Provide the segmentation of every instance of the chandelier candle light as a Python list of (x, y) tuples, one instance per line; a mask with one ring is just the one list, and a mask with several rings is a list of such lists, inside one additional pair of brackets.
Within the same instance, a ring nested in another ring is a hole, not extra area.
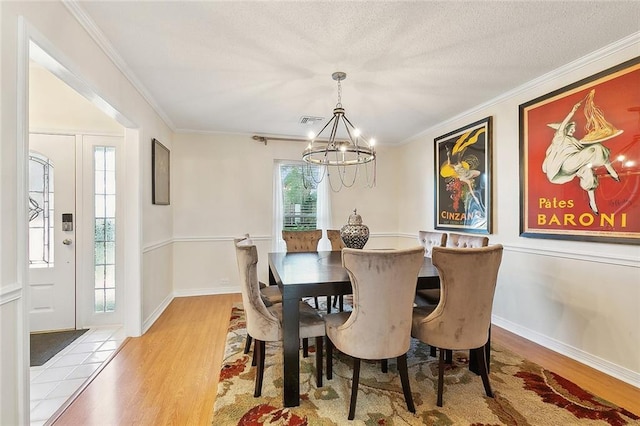
[[(337, 192), (344, 186), (349, 187), (353, 186), (357, 178), (360, 168), (364, 166), (366, 177), (366, 185), (374, 188), (376, 181), (376, 153), (374, 147), (374, 139), (366, 140), (361, 134), (360, 130), (353, 125), (346, 116), (341, 103), (341, 81), (347, 78), (345, 72), (334, 72), (331, 77), (337, 81), (338, 91), (338, 101), (333, 111), (333, 116), (318, 133), (309, 135), (310, 141), (301, 158), (309, 165), (324, 166), (321, 173), (317, 176), (309, 171), (303, 174), (314, 180), (316, 184), (323, 180), (326, 174), (333, 191)], [(332, 179), (329, 167), (334, 168), (339, 177), (339, 183), (336, 179)], [(329, 135), (322, 137), (324, 130), (329, 128)], [(372, 170), (369, 170), (368, 163), (372, 163)]]

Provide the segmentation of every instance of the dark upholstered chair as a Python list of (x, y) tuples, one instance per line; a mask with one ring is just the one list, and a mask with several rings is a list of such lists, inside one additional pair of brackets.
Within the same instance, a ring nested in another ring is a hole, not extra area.
[(486, 247), (461, 249), (434, 247), (432, 255), (433, 263), (439, 271), (441, 286), (441, 296), (436, 308), (418, 307), (413, 309), (412, 336), (433, 347), (440, 349), (439, 358), (439, 367), (437, 405), (442, 406), (444, 363), (445, 350), (472, 350), (478, 358), (479, 370), (487, 396), (493, 397), (488, 376), (488, 360), (485, 356), (484, 346), (488, 341), (491, 322), (492, 307), (499, 267), (501, 263), (503, 248), (500, 244)]
[(282, 230), (282, 237), (286, 244), (287, 252), (312, 252), (317, 251), (317, 247), (319, 242), (322, 237), (322, 230), (303, 231), (290, 231)]
[(331, 230), (327, 230), (327, 236), (330, 241), (332, 251), (341, 251), (344, 247), (345, 249), (345, 245), (341, 238), (340, 231), (338, 230), (333, 230), (329, 229)]
[[(322, 232), (321, 228), (316, 230), (304, 231), (290, 231), (282, 230), (282, 237), (286, 244), (287, 252), (312, 252), (317, 251), (318, 244), (322, 236)], [(318, 298), (314, 296), (315, 308), (319, 308)], [(329, 302), (327, 308), (331, 308)]]
[[(336, 230), (329, 229), (327, 232), (327, 236), (330, 241), (332, 251), (340, 251), (346, 247), (344, 243), (341, 238), (340, 231)], [(327, 299), (327, 309), (329, 313), (330, 311), (329, 305), (334, 307), (339, 308), (342, 312), (343, 308), (343, 295), (338, 296), (334, 298), (333, 302), (332, 304), (330, 295)]]
[[(242, 297), (246, 318), (247, 333), (255, 339), (254, 358), (257, 369), (254, 396), (257, 397), (261, 395), (265, 354), (265, 341), (282, 341), (282, 303), (276, 304), (269, 307), (265, 305), (260, 293), (259, 284), (257, 276), (257, 266), (258, 258), (256, 246), (252, 244), (251, 239), (243, 239), (235, 243), (237, 261), (240, 278)], [(318, 312), (305, 303), (300, 302), (300, 337), (304, 339), (316, 337), (316, 379), (318, 388), (322, 386), (322, 363), (323, 337), (325, 333), (324, 321)]]
[(343, 249), (343, 265), (348, 271), (353, 290), (354, 304), (353, 311), (325, 315), (327, 342), (327, 379), (332, 379), (332, 351), (333, 345), (340, 351), (354, 358), (353, 377), (350, 408), (348, 417), (351, 421), (355, 415), (361, 359), (378, 360), (397, 358), (398, 366), (405, 398), (409, 412), (415, 412), (408, 376), (406, 353), (410, 346), (411, 319), (418, 274), (423, 263), (424, 251), (422, 247), (399, 250), (379, 250)]

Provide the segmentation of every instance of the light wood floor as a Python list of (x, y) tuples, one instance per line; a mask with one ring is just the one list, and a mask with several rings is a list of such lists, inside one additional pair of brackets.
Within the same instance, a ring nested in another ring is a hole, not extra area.
[[(240, 295), (217, 295), (175, 299), (146, 334), (140, 337), (129, 339), (104, 369), (53, 424), (57, 425), (210, 425), (232, 302), (241, 301)], [(599, 396), (640, 415), (640, 389), (619, 381), (494, 326), (491, 333), (493, 341), (559, 374)]]

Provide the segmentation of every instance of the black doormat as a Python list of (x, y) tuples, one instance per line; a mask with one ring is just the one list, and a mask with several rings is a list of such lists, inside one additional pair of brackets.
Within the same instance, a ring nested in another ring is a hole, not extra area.
[(82, 329), (80, 330), (74, 330), (57, 332), (43, 333), (34, 333), (30, 335), (30, 366), (41, 366), (63, 349), (87, 331), (89, 329)]

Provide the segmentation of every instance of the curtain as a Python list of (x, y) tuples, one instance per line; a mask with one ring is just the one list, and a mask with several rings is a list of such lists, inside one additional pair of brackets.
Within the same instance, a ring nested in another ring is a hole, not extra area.
[[(329, 182), (329, 178), (327, 174), (324, 179), (318, 184), (317, 191), (317, 228), (323, 230), (323, 236), (318, 245), (318, 250), (321, 251), (325, 250), (330, 251), (331, 249), (331, 243), (327, 236), (327, 229), (332, 229), (331, 206), (331, 202)], [(316, 172), (321, 173), (320, 167), (316, 167)]]
[(273, 204), (274, 208), (273, 221), (273, 227), (272, 250), (274, 252), (286, 252), (286, 244), (282, 238), (283, 220), (283, 207), (282, 184), (280, 169), (281, 162), (275, 160), (274, 164), (273, 181)]

